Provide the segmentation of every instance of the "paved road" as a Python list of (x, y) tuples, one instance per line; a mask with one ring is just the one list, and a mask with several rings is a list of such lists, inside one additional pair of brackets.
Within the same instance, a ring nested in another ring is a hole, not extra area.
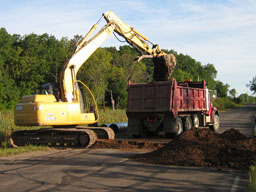
[(105, 150), (101, 149), (93, 150), (75, 149), (77, 150), (64, 151), (57, 153), (47, 154), (37, 157), (4, 159), (0, 159), (0, 192), (42, 191), (70, 191), (74, 192), (79, 191), (167, 191), (196, 191), (200, 192), (211, 191), (225, 191), (229, 192), (238, 191), (247, 191), (247, 172), (215, 170), (216, 169), (196, 168), (152, 165), (139, 163), (132, 161), (126, 157), (133, 153), (122, 151), (109, 149)]
[(222, 132), (232, 128), (238, 129), (241, 133), (247, 136), (253, 136), (254, 134), (254, 126), (253, 124), (254, 120), (254, 116), (256, 113), (256, 105), (247, 105), (241, 107), (223, 112), (220, 113), (220, 132)]
[[(248, 181), (248, 171), (215, 170), (217, 169), (165, 166), (138, 163), (128, 159), (128, 156), (139, 152), (131, 152), (108, 149), (100, 149), (95, 150), (89, 149), (74, 149), (72, 150), (56, 151), (33, 153), (6, 158), (0, 158), (0, 192), (44, 191), (125, 191), (205, 191), (225, 191), (230, 192), (239, 191), (247, 191)], [(221, 127), (220, 133), (230, 128), (235, 128), (248, 135), (253, 135), (252, 116), (255, 112), (255, 105), (251, 105), (221, 113), (220, 118)]]

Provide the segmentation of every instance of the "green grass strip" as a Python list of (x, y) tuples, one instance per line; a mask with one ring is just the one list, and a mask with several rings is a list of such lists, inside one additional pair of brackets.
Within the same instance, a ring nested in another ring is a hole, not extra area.
[(256, 190), (256, 166), (251, 166), (249, 172), (249, 188), (251, 192), (255, 192)]
[[(251, 192), (256, 192), (256, 166), (251, 166), (249, 172), (249, 187)], [(255, 113), (254, 126), (254, 134), (256, 137), (256, 115)]]
[(0, 156), (4, 157), (14, 155), (28, 152), (37, 151), (45, 151), (50, 150), (50, 148), (46, 146), (37, 146), (29, 145), (27, 146), (15, 148), (0, 148)]

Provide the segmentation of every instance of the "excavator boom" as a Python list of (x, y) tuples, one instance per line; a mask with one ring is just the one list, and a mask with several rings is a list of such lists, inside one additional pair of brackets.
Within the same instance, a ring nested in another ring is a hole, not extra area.
[[(114, 25), (110, 24), (105, 26), (97, 33), (97, 34), (87, 41), (84, 41), (85, 38), (79, 43), (75, 51), (71, 57), (65, 64), (62, 69), (60, 79), (61, 86), (60, 87), (62, 95), (62, 100), (67, 102), (78, 101), (79, 101), (78, 97), (79, 97), (77, 92), (76, 91), (76, 75), (81, 66), (85, 63), (85, 62), (106, 39), (112, 34), (114, 29)], [(94, 31), (94, 28), (90, 29)]]

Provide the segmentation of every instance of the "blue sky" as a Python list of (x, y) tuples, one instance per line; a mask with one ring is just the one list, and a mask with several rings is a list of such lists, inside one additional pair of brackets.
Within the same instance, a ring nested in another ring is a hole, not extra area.
[[(110, 10), (114, 11), (123, 21), (132, 26), (155, 43), (159, 44), (162, 49), (173, 49), (180, 53), (187, 54), (199, 61), (204, 65), (209, 63), (214, 64), (218, 72), (217, 79), (230, 85), (230, 89), (235, 88), (239, 94), (244, 93), (252, 94), (246, 86), (256, 74), (256, 69), (255, 65), (256, 57), (256, 0), (180, 0), (163, 0), (159, 1), (151, 0), (110, 0), (106, 1), (96, 0), (92, 1), (80, 0), (0, 0), (0, 27), (4, 27), (9, 33), (22, 35), (32, 33), (40, 34), (47, 33), (55, 36), (58, 38), (65, 37), (72, 38), (75, 34), (85, 35), (93, 24), (97, 22), (103, 12)], [(104, 47), (125, 45), (120, 43), (112, 35), (103, 45)], [(104, 19), (100, 24), (104, 26)]]

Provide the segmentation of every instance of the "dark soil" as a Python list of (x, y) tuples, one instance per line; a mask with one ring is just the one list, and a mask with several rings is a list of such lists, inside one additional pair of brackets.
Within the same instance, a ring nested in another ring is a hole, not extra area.
[(144, 141), (126, 140), (105, 140), (101, 139), (103, 140), (97, 140), (95, 144), (90, 148), (95, 149), (101, 149), (108, 148), (125, 150), (132, 151), (139, 149), (142, 150), (151, 151), (156, 150), (164, 146), (163, 144), (155, 143)]
[(221, 169), (247, 169), (252, 165), (256, 163), (256, 138), (248, 138), (235, 129), (231, 129), (220, 134), (214, 132), (208, 129), (198, 129), (194, 128), (185, 132), (179, 136), (175, 138), (163, 147), (152, 152), (141, 154), (131, 157), (134, 161), (135, 160), (148, 163), (169, 165), (188, 166), (213, 167)]

